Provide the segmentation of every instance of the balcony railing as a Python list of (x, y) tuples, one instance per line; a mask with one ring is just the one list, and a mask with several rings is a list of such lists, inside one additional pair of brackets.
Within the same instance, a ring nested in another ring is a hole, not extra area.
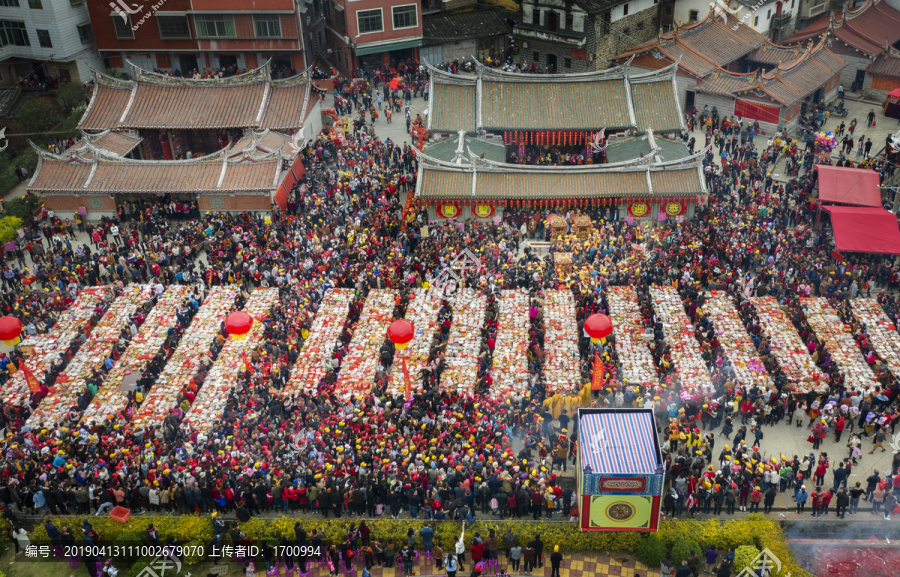
[(770, 28), (774, 29), (779, 30), (786, 28), (790, 23), (792, 19), (792, 14), (788, 13), (773, 17), (771, 21)]

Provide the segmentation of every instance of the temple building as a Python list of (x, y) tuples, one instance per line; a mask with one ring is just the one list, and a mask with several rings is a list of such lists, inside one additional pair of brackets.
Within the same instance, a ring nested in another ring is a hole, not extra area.
[(427, 127), (432, 138), (418, 154), (420, 171), (414, 200), (427, 206), (431, 218), (490, 218), (501, 215), (506, 207), (567, 208), (604, 206), (617, 209), (620, 217), (655, 222), (669, 218), (692, 218), (695, 204), (704, 201), (707, 194), (702, 166), (704, 150), (692, 155), (680, 139), (684, 126), (675, 95), (675, 67), (649, 72), (639, 72), (628, 64), (603, 71), (565, 75), (513, 74), (479, 66), (475, 76), (452, 75), (432, 68)]
[(185, 79), (154, 73), (132, 66), (134, 80), (123, 80), (96, 73), (93, 96), (79, 124), (84, 138), (60, 156), (39, 150), (39, 163), (27, 189), (42, 196), (46, 207), (64, 218), (79, 213), (91, 219), (115, 215), (122, 202), (146, 195), (167, 195), (171, 199), (188, 201), (201, 211), (271, 211), (273, 203), (284, 204), (287, 190), (304, 172), (298, 148), (321, 131), (322, 125), (319, 98), (305, 74), (282, 80), (273, 80), (268, 65), (235, 77), (208, 79)]
[(677, 64), (676, 85), (681, 110), (716, 108), (720, 116), (732, 116), (759, 122), (762, 129), (769, 132), (782, 128), (792, 128), (812, 104), (835, 97), (846, 62), (830, 50), (824, 41), (791, 47), (772, 43), (764, 36), (730, 14), (710, 10), (703, 20), (687, 25), (677, 25), (669, 32), (660, 32), (655, 40), (635, 47), (617, 56), (614, 61), (631, 61), (635, 69), (648, 71), (666, 68)]

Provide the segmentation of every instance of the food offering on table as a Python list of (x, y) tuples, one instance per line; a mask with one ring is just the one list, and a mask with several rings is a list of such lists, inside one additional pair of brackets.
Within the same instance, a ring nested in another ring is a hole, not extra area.
[(768, 297), (753, 297), (749, 300), (756, 310), (764, 334), (769, 338), (770, 348), (778, 362), (781, 370), (797, 391), (804, 393), (814, 390), (827, 393), (828, 388), (826, 376), (815, 363), (788, 316), (780, 306), (776, 298)]
[(244, 339), (229, 339), (222, 348), (217, 359), (184, 419), (181, 426), (185, 431), (208, 432), (222, 416), (222, 411), (232, 391), (237, 384), (240, 373), (247, 370), (244, 360), (244, 355), (250, 356), (258, 344), (264, 328), (262, 323), (278, 299), (278, 289), (255, 289), (244, 306), (244, 312), (248, 313), (254, 320), (252, 328)]
[(29, 419), (28, 424), (34, 427), (54, 426), (65, 421), (73, 413), (77, 414), (77, 398), (84, 390), (86, 379), (96, 371), (100, 376), (101, 385), (106, 373), (102, 370), (107, 359), (111, 358), (113, 350), (119, 343), (123, 329), (127, 329), (131, 324), (133, 315), (151, 299), (153, 288), (148, 284), (138, 284), (126, 286), (111, 304), (94, 329), (87, 341), (81, 346), (64, 371), (57, 379), (56, 383)]
[(192, 379), (196, 376), (214, 341), (227, 314), (232, 309), (240, 291), (235, 285), (211, 287), (192, 321), (185, 330), (177, 348), (139, 407), (132, 422), (139, 427), (161, 422), (175, 406), (179, 394), (182, 390), (191, 386)]
[(703, 394), (712, 394), (713, 390), (709, 372), (700, 352), (700, 346), (695, 336), (693, 322), (687, 317), (681, 297), (675, 288), (670, 286), (654, 286), (649, 289), (657, 319), (663, 326), (663, 333), (672, 351), (672, 360), (681, 383), (682, 395)]

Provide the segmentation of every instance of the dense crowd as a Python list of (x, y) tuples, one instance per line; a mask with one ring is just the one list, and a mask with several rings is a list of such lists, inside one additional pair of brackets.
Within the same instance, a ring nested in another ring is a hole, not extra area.
[[(898, 382), (848, 303), (861, 296), (874, 296), (891, 322), (898, 323), (898, 269), (881, 256), (857, 255), (835, 263), (827, 237), (814, 229), (816, 170), (776, 139), (762, 152), (753, 147), (754, 125), (708, 113), (698, 117), (705, 148), (705, 176), (711, 195), (689, 222), (665, 222), (649, 228), (627, 222), (608, 209), (588, 208), (594, 227), (587, 239), (565, 234), (553, 243), (553, 252), (572, 252), (572, 265), (560, 268), (524, 247), (528, 238), (549, 238), (544, 211), (508, 209), (499, 223), (433, 223), (422, 208), (412, 208), (404, 228), (402, 194), (415, 188), (416, 170), (412, 149), (375, 137), (369, 129), (323, 134), (301, 151), (308, 173), (291, 191), (287, 209), (266, 216), (199, 213), (193, 202), (177, 197), (123, 202), (117, 218), (71, 222), (46, 212), (3, 269), (2, 313), (21, 316), (28, 336), (46, 332), (86, 286), (105, 284), (115, 288), (44, 375), (40, 390), (21, 403), (3, 403), (0, 426), (7, 430), (0, 479), (0, 499), (15, 511), (96, 514), (118, 504), (136, 510), (231, 512), (241, 519), (269, 511), (317, 512), (325, 516), (382, 515), (465, 519), (480, 515), (539, 518), (577, 515), (573, 490), (558, 477), (578, 455), (578, 421), (548, 408), (544, 368), (555, 344), (545, 342), (546, 291), (565, 284), (575, 297), (577, 319), (610, 311), (609, 287), (634, 287), (657, 378), (626, 383), (614, 337), (599, 346), (579, 337), (580, 375), (586, 381), (597, 353), (609, 371), (591, 403), (597, 406), (641, 406), (654, 408), (663, 437), (667, 471), (666, 512), (720, 512), (771, 505), (777, 492), (794, 490), (798, 504), (812, 487), (815, 512), (827, 511), (832, 492), (840, 505), (849, 472), (865, 460), (866, 447), (878, 448), (897, 423)], [(425, 370), (415, 375), (412, 399), (388, 392), (395, 347), (385, 337), (371, 391), (347, 397), (335, 385), (366, 298), (376, 288), (396, 293), (394, 317), (404, 316), (413, 290), (429, 286), (465, 247), (476, 253), (481, 265), (464, 273), (464, 284), (487, 298), (472, 394), (440, 388), (454, 303), (441, 302)], [(257, 287), (277, 288), (281, 298), (264, 320), (262, 336), (214, 428), (202, 433), (180, 427), (229, 335), (221, 326), (207, 357), (163, 421), (141, 429), (130, 422), (212, 286), (240, 286), (237, 311)], [(118, 292), (133, 282), (192, 287), (157, 357), (149, 363), (125, 409), (108, 419), (81, 422), (81, 416), (145, 319), (145, 310), (136, 311), (109, 359), (93, 369), (85, 383), (55, 384)], [(528, 291), (528, 391), (504, 399), (492, 394), (500, 291), (516, 288)], [(303, 391), (283, 394), (326, 290), (348, 288), (354, 299), (323, 378)], [(789, 378), (749, 299), (765, 295), (777, 299), (823, 377), (812, 388)], [(852, 333), (873, 374), (871, 387), (848, 382), (821, 335), (811, 328), (802, 297), (825, 296)], [(701, 388), (685, 387), (677, 370), (681, 346), (667, 334), (650, 289), (672, 286), (692, 323), (710, 384)], [(731, 298), (771, 383), (743, 383), (706, 310), (710, 293)], [(782, 455), (762, 448), (765, 428), (786, 419), (807, 427), (816, 449), (826, 431), (851, 433), (847, 455)], [(85, 387), (64, 423), (50, 430), (28, 425), (28, 417), (53, 386)], [(900, 488), (896, 460), (883, 479), (877, 472), (858, 495), (850, 487), (846, 505), (867, 492), (887, 508)], [(337, 98), (364, 111), (372, 106), (350, 82), (337, 81)], [(786, 184), (771, 179), (772, 166), (786, 156), (800, 167)], [(416, 97), (427, 84), (417, 67), (399, 72)], [(17, 350), (0, 361), (2, 382), (22, 355)], [(391, 74), (372, 73), (368, 82), (382, 86)], [(76, 229), (91, 241), (77, 243)]]

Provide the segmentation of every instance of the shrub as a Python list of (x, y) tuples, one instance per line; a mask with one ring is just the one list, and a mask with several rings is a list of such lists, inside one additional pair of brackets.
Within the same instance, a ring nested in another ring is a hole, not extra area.
[(38, 209), (40, 205), (40, 200), (38, 196), (29, 193), (29, 195), (14, 198), (4, 203), (3, 212), (3, 216), (8, 217), (15, 217), (24, 221), (30, 218)]
[(760, 553), (759, 549), (752, 545), (743, 545), (736, 548), (733, 566), (734, 571), (738, 574), (741, 574), (746, 568), (755, 569), (755, 562)]
[(18, 231), (22, 226), (23, 220), (20, 218), (12, 216), (7, 216), (0, 219), (0, 243), (6, 243), (16, 238)]
[(653, 569), (658, 568), (666, 555), (666, 546), (660, 539), (653, 535), (646, 535), (637, 546), (637, 555), (639, 560), (645, 564), (648, 568)]
[(691, 540), (683, 539), (676, 542), (672, 548), (670, 556), (676, 567), (680, 566), (682, 561), (688, 560), (692, 553), (696, 553), (699, 556), (703, 554), (703, 551), (698, 543)]

